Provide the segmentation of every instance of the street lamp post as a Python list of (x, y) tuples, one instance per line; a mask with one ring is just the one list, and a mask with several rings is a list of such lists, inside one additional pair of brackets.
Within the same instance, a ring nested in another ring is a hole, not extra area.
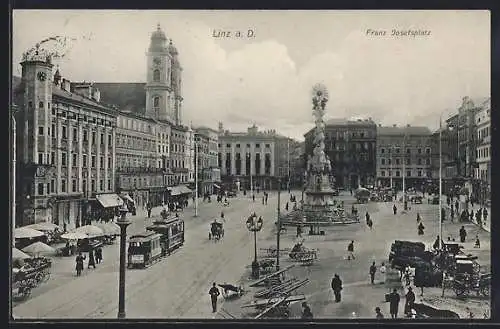
[(197, 217), (198, 215), (198, 162), (199, 150), (197, 149), (198, 147), (195, 139), (194, 146), (195, 169), (195, 201), (195, 212), (194, 217)]
[(120, 256), (119, 279), (119, 297), (118, 318), (121, 319), (125, 318), (125, 282), (126, 260), (126, 233), (127, 227), (131, 222), (126, 219), (126, 214), (128, 210), (124, 204), (120, 209), (121, 216), (117, 223), (120, 227)]
[(254, 214), (253, 214), (247, 219), (246, 224), (247, 228), (249, 231), (254, 233), (254, 259), (251, 266), (252, 268), (252, 276), (254, 279), (258, 279), (260, 274), (259, 271), (259, 264), (257, 260), (257, 232), (260, 231), (263, 225), (263, 221), (261, 217), (260, 216), (257, 220), (257, 216)]
[(406, 145), (406, 128), (405, 131), (403, 138), (403, 162), (402, 166), (403, 172), (403, 181), (402, 179), (403, 187), (403, 199), (404, 211), (406, 211), (408, 210), (406, 194), (406, 186), (405, 182), (406, 176), (406, 151), (405, 153)]
[(277, 251), (276, 262), (276, 270), (278, 271), (280, 268), (279, 262), (280, 250), (280, 238), (281, 226), (280, 209), (281, 205), (280, 204), (281, 181), (280, 177), (279, 179), (278, 177), (278, 191), (277, 220), (277, 248), (276, 253)]

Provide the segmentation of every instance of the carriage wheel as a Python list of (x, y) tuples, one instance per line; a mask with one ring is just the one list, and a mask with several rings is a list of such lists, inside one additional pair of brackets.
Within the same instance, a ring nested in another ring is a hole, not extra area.
[(457, 296), (464, 296), (466, 293), (466, 288), (462, 286), (454, 286), (453, 289)]
[(23, 289), (22, 296), (22, 298), (28, 298), (31, 294), (31, 287), (27, 286)]
[(490, 286), (486, 285), (480, 288), (480, 292), (483, 296), (488, 297), (490, 296)]
[(45, 271), (43, 272), (44, 274), (42, 278), (43, 281), (41, 282), (47, 282), (50, 278), (50, 273), (51, 275), (50, 271)]

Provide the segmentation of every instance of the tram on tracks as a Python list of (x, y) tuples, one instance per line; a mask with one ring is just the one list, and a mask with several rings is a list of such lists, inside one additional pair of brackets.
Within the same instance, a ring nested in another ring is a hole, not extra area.
[(154, 232), (161, 235), (160, 239), (160, 243), (162, 247), (162, 255), (164, 256), (168, 255), (175, 250), (183, 246), (185, 241), (184, 234), (185, 225), (183, 220), (176, 216), (172, 216), (162, 220), (154, 221), (153, 224), (147, 227), (147, 231)]
[(162, 235), (151, 231), (147, 231), (142, 233), (131, 236), (129, 240), (128, 255), (128, 260), (127, 267), (130, 268), (139, 267), (144, 268), (148, 267), (152, 264), (161, 259), (162, 255), (162, 250), (161, 241)]

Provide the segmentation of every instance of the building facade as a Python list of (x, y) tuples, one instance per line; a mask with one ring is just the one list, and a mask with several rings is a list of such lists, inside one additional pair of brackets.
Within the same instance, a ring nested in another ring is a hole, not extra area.
[[(325, 124), (325, 152), (332, 164), (332, 171), (331, 175), (332, 183), (341, 188), (348, 189), (354, 189), (360, 186), (372, 185), (375, 183), (376, 171), (376, 150), (377, 128), (376, 124), (370, 119), (347, 120), (345, 119), (334, 119), (328, 120)], [(305, 149), (306, 157), (312, 156), (314, 147), (314, 128), (305, 134)]]
[(172, 178), (168, 185), (171, 186), (188, 183), (189, 174), (188, 167), (188, 163), (189, 159), (186, 158), (187, 150), (190, 146), (188, 138), (188, 132), (189, 128), (181, 125), (175, 125), (171, 127), (170, 161), (169, 168), (172, 172)]
[(198, 174), (198, 186), (200, 195), (208, 194), (209, 195), (216, 193), (220, 187), (221, 179), (220, 174), (220, 170), (218, 166), (218, 132), (212, 129), (205, 127), (200, 127), (195, 129), (195, 143), (197, 147), (196, 157)]
[(218, 149), (218, 165), (220, 168), (222, 181), (226, 183), (239, 183), (241, 189), (251, 190), (251, 180), (254, 189), (271, 189), (276, 188), (275, 165), (276, 161), (275, 144), (276, 132), (272, 130), (263, 132), (260, 132), (256, 126), (249, 127), (246, 132), (236, 132), (224, 131), (222, 123), (219, 124)]
[(46, 56), (44, 49), (37, 49), (35, 53), (26, 53), (23, 57), (21, 79), (14, 79), (14, 102), (18, 105), (16, 147), (17, 166), (16, 193), (16, 224), (20, 226), (42, 221), (52, 222), (67, 230), (80, 226), (87, 218), (91, 212), (91, 202), (99, 195), (115, 192), (115, 144), (117, 117), (117, 111), (100, 103), (100, 93), (95, 87), (88, 86), (72, 90), (70, 81), (61, 77), (58, 69), (54, 74), (50, 56)]
[(280, 177), (282, 184), (282, 188), (287, 189), (302, 187), (302, 180), (303, 173), (299, 174), (305, 167), (301, 160), (303, 152), (301, 152), (301, 143), (291, 138), (283, 136), (276, 135), (275, 140), (275, 148), (276, 154), (275, 159), (276, 177)]
[(491, 191), (491, 100), (490, 98), (482, 104), (480, 109), (475, 116), (475, 120), (477, 135), (476, 159), (477, 163), (477, 167), (475, 171), (475, 178), (479, 184), (479, 189), (478, 196), (481, 202), (488, 199)]
[(432, 144), (431, 131), (426, 127), (420, 127), (408, 125), (404, 127), (391, 126), (393, 127), (377, 127), (377, 185), (390, 187), (392, 181), (392, 187), (402, 191), (404, 177), (406, 189), (412, 187), (422, 190), (428, 179), (432, 179)]

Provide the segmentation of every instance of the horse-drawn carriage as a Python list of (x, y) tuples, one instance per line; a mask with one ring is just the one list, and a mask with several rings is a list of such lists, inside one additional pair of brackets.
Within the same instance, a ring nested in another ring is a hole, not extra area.
[(209, 240), (212, 240), (217, 241), (222, 239), (224, 235), (224, 232), (223, 223), (215, 221), (211, 223), (210, 227), (209, 236)]
[(46, 258), (40, 257), (38, 258), (25, 259), (23, 265), (19, 267), (13, 267), (13, 280), (12, 289), (13, 297), (23, 299), (29, 297), (32, 289), (45, 282), (50, 278), (50, 269), (52, 264), (50, 260)]
[(297, 261), (303, 264), (304, 265), (310, 265), (318, 258), (317, 255), (317, 249), (310, 249), (304, 246), (302, 242), (297, 242), (294, 246), (291, 251), (290, 250), (289, 256), (292, 260)]

